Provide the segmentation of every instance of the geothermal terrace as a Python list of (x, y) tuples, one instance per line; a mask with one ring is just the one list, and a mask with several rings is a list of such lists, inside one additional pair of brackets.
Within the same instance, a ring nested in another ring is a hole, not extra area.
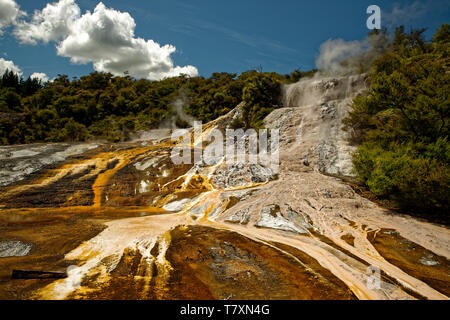
[[(366, 88), (366, 75), (304, 80), (284, 88), (284, 108), (276, 110), (264, 120), (267, 128), (280, 130), (280, 167), (278, 173), (260, 164), (229, 163), (223, 159), (212, 165), (202, 163), (174, 165), (170, 155), (177, 142), (162, 138), (115, 144), (41, 144), (0, 148), (0, 299), (447, 299), (450, 295), (449, 282), (450, 232), (448, 228), (389, 211), (362, 197), (338, 177), (351, 176), (351, 154), (353, 149), (340, 126), (352, 99)], [(68, 272), (67, 278), (23, 280), (11, 279), (12, 269)], [(227, 115), (203, 126), (203, 134), (193, 147), (202, 148), (212, 129), (224, 130), (240, 111), (239, 107)], [(374, 285), (372, 270), (379, 271), (378, 285)]]

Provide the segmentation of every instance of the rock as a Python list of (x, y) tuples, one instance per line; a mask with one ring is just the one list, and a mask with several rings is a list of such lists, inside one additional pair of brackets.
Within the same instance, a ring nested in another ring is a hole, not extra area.
[(277, 205), (270, 205), (264, 207), (261, 211), (261, 217), (255, 226), (259, 227), (275, 229), (297, 233), (304, 234), (309, 233), (305, 229), (297, 226), (292, 222), (288, 220), (281, 216), (280, 207)]
[(31, 244), (20, 241), (1, 241), (0, 244), (0, 257), (18, 257), (25, 256), (29, 255), (33, 246)]
[(238, 201), (244, 201), (250, 198), (250, 196), (256, 191), (252, 190), (240, 190), (238, 191), (228, 192), (221, 194), (220, 198), (222, 201), (225, 200), (229, 201), (233, 199), (235, 199)]
[(321, 116), (322, 120), (329, 119), (331, 120), (335, 118), (337, 111), (337, 104), (334, 100), (333, 102), (325, 103), (321, 105)]
[(226, 222), (243, 224), (245, 225), (246, 224), (250, 221), (249, 208), (247, 208), (245, 209), (236, 211), (234, 214), (225, 220)]
[(432, 254), (423, 257), (419, 260), (423, 265), (430, 266), (434, 266), (439, 265), (439, 261), (434, 260), (433, 258), (434, 258)]
[(320, 192), (324, 198), (329, 198), (327, 199), (333, 198), (333, 196), (328, 190), (324, 189), (320, 191)]
[(214, 172), (212, 180), (213, 185), (217, 188), (224, 189), (238, 187), (250, 186), (256, 183), (265, 183), (275, 179), (277, 176), (272, 169), (263, 166), (259, 164), (248, 164), (239, 163), (235, 164), (224, 164), (221, 166)]
[(174, 201), (163, 206), (163, 209), (169, 211), (175, 212), (183, 210), (186, 205), (192, 200), (190, 199), (185, 199), (178, 201)]
[(165, 158), (165, 155), (163, 155), (159, 156), (153, 157), (145, 161), (139, 162), (133, 165), (139, 171), (143, 171), (150, 167), (154, 167), (158, 165), (159, 161), (160, 161)]
[(297, 225), (305, 229), (313, 229), (313, 223), (311, 219), (307, 214), (302, 212), (300, 213), (295, 211), (289, 206), (287, 206), (286, 211), (286, 218), (293, 222)]
[(42, 169), (46, 166), (51, 165), (66, 160), (68, 157), (81, 154), (98, 147), (98, 145), (92, 144), (76, 144), (72, 145), (66, 144), (33, 144), (31, 145), (9, 146), (0, 148), (0, 187), (6, 186), (24, 179), (30, 175)]
[[(347, 116), (354, 98), (367, 90), (367, 74), (347, 77), (327, 77), (305, 78), (294, 84), (283, 86), (283, 104), (285, 108), (275, 110), (264, 119), (264, 126), (271, 129), (275, 128), (280, 130), (280, 152), (282, 163), (281, 165), (294, 170), (296, 165), (301, 164), (327, 174), (336, 174), (346, 176), (354, 176), (352, 169), (352, 155), (356, 148), (348, 144), (348, 133), (343, 130), (342, 120)], [(309, 154), (307, 159), (298, 158), (302, 155)]]

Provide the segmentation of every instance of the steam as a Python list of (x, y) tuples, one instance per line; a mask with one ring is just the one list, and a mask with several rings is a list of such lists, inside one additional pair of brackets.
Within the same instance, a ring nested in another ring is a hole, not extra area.
[[(342, 39), (331, 39), (322, 44), (319, 50), (320, 52), (316, 60), (316, 66), (319, 71), (315, 73), (313, 77), (306, 78), (302, 78), (299, 82), (283, 86), (283, 105), (287, 107), (294, 107), (316, 105), (321, 105), (327, 101), (347, 99), (349, 95), (352, 97), (356, 89), (359, 92), (365, 90), (365, 77), (364, 73), (367, 73), (373, 61), (382, 55), (387, 49), (391, 41), (386, 33), (381, 32), (377, 34), (372, 34), (363, 40), (346, 41)], [(341, 81), (336, 79), (340, 77), (347, 77), (348, 81)], [(304, 112), (312, 112), (310, 109)]]
[(320, 50), (320, 54), (316, 61), (316, 65), (318, 69), (325, 71), (336, 73), (340, 73), (344, 72), (346, 68), (340, 63), (343, 61), (351, 57), (355, 57), (360, 55), (367, 50), (366, 45), (368, 44), (364, 41), (353, 41), (347, 42), (343, 39), (339, 39), (333, 40), (331, 39), (321, 45)]
[(179, 95), (175, 101), (172, 104), (173, 111), (180, 120), (187, 123), (191, 127), (193, 127), (196, 120), (195, 118), (189, 115), (184, 111), (184, 107), (188, 106), (189, 104), (189, 100), (184, 91), (181, 91)]
[(167, 118), (159, 124), (159, 129), (179, 129), (179, 122), (185, 123), (189, 127), (194, 127), (195, 118), (187, 114), (184, 110), (185, 107), (189, 105), (189, 100), (184, 90), (180, 90), (178, 95), (176, 99), (171, 103), (172, 114)]
[(171, 114), (161, 121), (157, 129), (147, 130), (149, 131), (142, 130), (137, 132), (135, 136), (130, 140), (134, 142), (139, 141), (144, 141), (144, 142), (152, 140), (162, 140), (170, 138), (174, 132), (180, 129), (184, 129), (179, 126), (180, 122), (185, 124), (185, 127), (193, 128), (196, 120), (195, 118), (187, 114), (184, 110), (185, 107), (189, 105), (189, 100), (184, 90), (180, 90), (177, 96), (170, 105), (171, 109)]
[(385, 52), (389, 44), (389, 39), (385, 34), (379, 33), (381, 34), (373, 34), (369, 36), (364, 40), (346, 41), (342, 39), (330, 39), (321, 45), (319, 55), (316, 60), (316, 66), (320, 71), (319, 75), (330, 76), (334, 76), (356, 74), (367, 72), (372, 62), (382, 54)]

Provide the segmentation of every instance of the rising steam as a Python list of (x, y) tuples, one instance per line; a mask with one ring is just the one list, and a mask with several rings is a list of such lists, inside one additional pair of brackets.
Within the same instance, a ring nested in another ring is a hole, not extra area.
[(367, 72), (369, 67), (373, 61), (385, 52), (389, 44), (389, 38), (383, 33), (372, 34), (365, 39), (364, 40), (346, 41), (342, 39), (330, 39), (321, 45), (319, 55), (316, 60), (316, 65), (319, 70), (321, 75), (328, 76), (332, 76), (356, 74)]
[(166, 118), (159, 126), (159, 129), (178, 129), (181, 127), (193, 127), (196, 119), (185, 112), (184, 108), (189, 105), (189, 100), (184, 90), (180, 90), (177, 97), (171, 104), (171, 115)]

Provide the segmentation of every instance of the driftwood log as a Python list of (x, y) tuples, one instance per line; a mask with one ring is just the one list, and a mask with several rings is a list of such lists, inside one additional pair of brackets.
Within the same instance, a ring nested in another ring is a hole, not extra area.
[(59, 279), (68, 277), (66, 272), (55, 272), (37, 271), (15, 270), (14, 271), (13, 269), (11, 278), (14, 279)]

